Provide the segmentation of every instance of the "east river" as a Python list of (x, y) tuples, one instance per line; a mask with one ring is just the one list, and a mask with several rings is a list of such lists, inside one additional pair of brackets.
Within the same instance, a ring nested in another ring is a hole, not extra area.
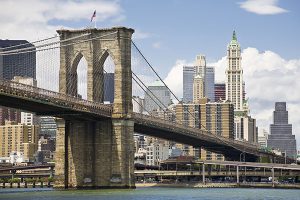
[(60, 191), (49, 189), (0, 189), (0, 199), (27, 200), (93, 200), (193, 200), (197, 199), (206, 200), (213, 200), (217, 199), (228, 200), (300, 200), (300, 190), (288, 189), (250, 189), (228, 188), (160, 188), (156, 188), (140, 188), (133, 190), (76, 190)]

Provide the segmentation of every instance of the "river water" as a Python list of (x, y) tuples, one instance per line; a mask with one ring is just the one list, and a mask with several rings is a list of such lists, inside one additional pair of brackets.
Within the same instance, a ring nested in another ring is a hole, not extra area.
[(72, 199), (81, 200), (151, 200), (194, 200), (198, 199), (205, 200), (213, 200), (217, 199), (228, 200), (300, 200), (300, 190), (286, 189), (250, 189), (228, 188), (160, 188), (140, 188), (133, 190), (79, 190), (59, 191), (51, 189), (0, 189), (0, 199), (15, 200), (74, 200)]

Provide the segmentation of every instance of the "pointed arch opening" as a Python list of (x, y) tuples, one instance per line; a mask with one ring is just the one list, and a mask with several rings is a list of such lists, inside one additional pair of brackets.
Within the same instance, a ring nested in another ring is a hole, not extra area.
[(69, 87), (71, 91), (70, 94), (73, 96), (84, 99), (87, 99), (87, 73), (88, 65), (87, 61), (81, 52), (79, 52), (75, 57), (74, 61), (73, 61), (70, 74), (72, 75), (70, 76), (72, 80), (69, 81), (70, 86)]
[(98, 64), (102, 67), (99, 68), (103, 69), (103, 88), (102, 86), (103, 94), (103, 102), (106, 104), (110, 104), (114, 103), (115, 85), (115, 64), (113, 58), (109, 52), (107, 51), (105, 51), (102, 55), (100, 59)]

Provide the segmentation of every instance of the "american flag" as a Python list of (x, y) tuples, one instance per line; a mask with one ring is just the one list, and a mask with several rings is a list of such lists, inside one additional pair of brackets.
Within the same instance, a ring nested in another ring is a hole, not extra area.
[(91, 22), (94, 20), (92, 19), (96, 17), (96, 10), (95, 10), (91, 18)]

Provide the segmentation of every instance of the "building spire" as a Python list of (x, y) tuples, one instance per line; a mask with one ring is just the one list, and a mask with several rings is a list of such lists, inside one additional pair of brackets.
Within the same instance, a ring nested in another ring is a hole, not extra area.
[(237, 39), (236, 34), (234, 29), (232, 39), (233, 40), (237, 41)]

